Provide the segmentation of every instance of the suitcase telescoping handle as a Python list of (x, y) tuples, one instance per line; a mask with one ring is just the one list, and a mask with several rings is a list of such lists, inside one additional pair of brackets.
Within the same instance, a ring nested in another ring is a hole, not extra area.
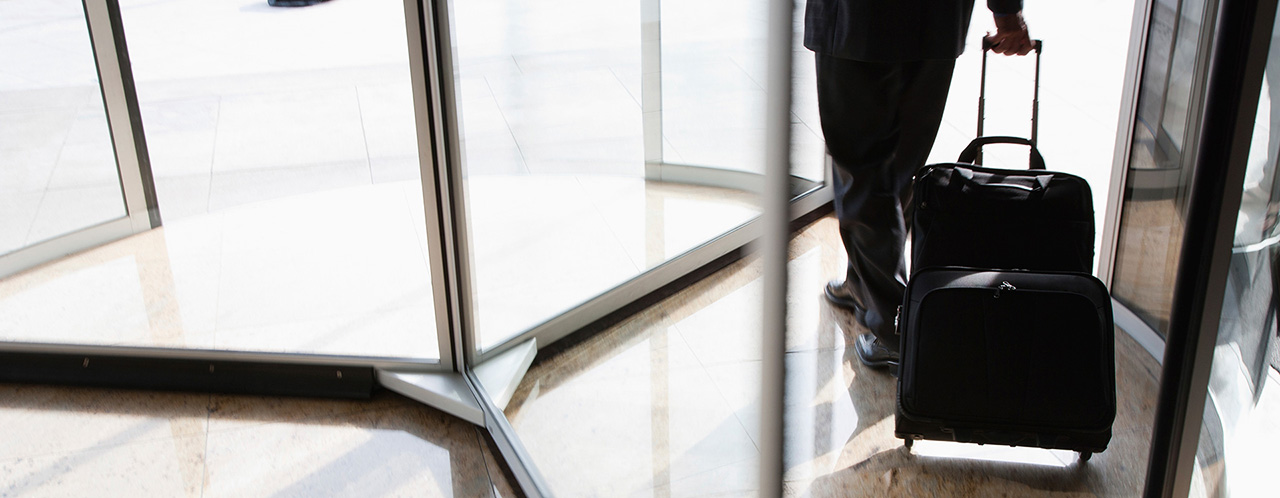
[(1029, 162), (1031, 170), (1046, 170), (1043, 157), (1032, 141), (1025, 138), (1006, 136), (980, 136), (972, 141), (961, 153), (956, 162), (981, 165), (981, 147), (989, 144), (1007, 144), (1026, 145), (1030, 146), (1030, 157)]
[[(982, 61), (980, 81), (980, 92), (978, 106), (977, 129), (977, 137), (961, 157), (967, 156), (969, 148), (976, 148), (976, 154), (969, 156), (968, 160), (962, 159), (961, 162), (972, 162), (980, 165), (982, 161), (981, 146), (992, 143), (1004, 143), (1025, 144), (1031, 146), (1031, 169), (1044, 169), (1043, 159), (1036, 149), (1036, 145), (1038, 137), (1038, 105), (1040, 66), (1040, 58), (1043, 44), (1042, 40), (1033, 40), (1033, 48), (1036, 58), (1034, 80), (1030, 139), (1018, 139), (1014, 137), (984, 137), (985, 107), (985, 94), (987, 74), (987, 57), (993, 45), (989, 38), (982, 37)], [(988, 138), (1001, 139), (982, 143), (978, 142)], [(1020, 141), (1008, 141), (1012, 138)], [(1037, 160), (1040, 167), (1036, 168)]]

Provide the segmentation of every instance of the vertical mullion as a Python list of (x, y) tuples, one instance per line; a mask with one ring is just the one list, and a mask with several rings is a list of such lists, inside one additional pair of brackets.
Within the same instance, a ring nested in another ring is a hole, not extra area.
[(664, 153), (663, 138), (662, 54), (661, 33), (661, 0), (641, 0), (640, 12), (641, 52), (641, 96), (643, 120), (644, 154), (646, 166), (646, 179), (660, 180)]
[(793, 19), (795, 3), (790, 0), (769, 0), (767, 51), (765, 181), (762, 191), (764, 211), (762, 215), (764, 228), (762, 258), (764, 269), (764, 288), (762, 310), (762, 353), (760, 479), (759, 496), (770, 497), (783, 496), (783, 474), (786, 307), (787, 281), (787, 251), (790, 217), (790, 181), (792, 61)]
[(157, 199), (134, 81), (129, 58), (118, 0), (82, 0), (110, 131), (127, 212), (134, 232), (141, 232), (161, 225)]
[(447, 8), (442, 2), (427, 0), (404, 0), (405, 15), (418, 142), (420, 176), (422, 183), (429, 257), (441, 364), (452, 371), (463, 372), (470, 360), (465, 330), (464, 305), (468, 287), (461, 263), (465, 258), (464, 236), (460, 225), (463, 221), (455, 177), (459, 177), (457, 126), (452, 87), (453, 69), (451, 64)]
[(1145, 497), (1181, 497), (1189, 495), (1216, 341), (1248, 154), (1276, 6), (1275, 0), (1222, 0), (1217, 19), (1207, 80), (1193, 180), (1185, 224), (1187, 236), (1183, 240), (1158, 398), (1146, 481)]
[(456, 69), (453, 54), (453, 18), (450, 0), (429, 0), (431, 5), (424, 12), (425, 25), (430, 29), (426, 37), (432, 71), (430, 77), (436, 107), (434, 111), (436, 144), (435, 158), (436, 162), (435, 175), (442, 213), (441, 220), (443, 241), (447, 252), (449, 277), (452, 288), (451, 300), (453, 349), (453, 359), (459, 372), (469, 369), (477, 362), (479, 349), (473, 318), (470, 251), (466, 217), (463, 153), (461, 142), (461, 116), (457, 108)]
[(1125, 72), (1124, 85), (1120, 107), (1110, 181), (1104, 213), (1103, 228), (1096, 275), (1110, 287), (1113, 283), (1113, 273), (1118, 242), (1125, 186), (1128, 179), (1128, 165), (1132, 152), (1132, 144), (1137, 116), (1139, 91), (1148, 43), (1153, 0), (1136, 0), (1134, 6), (1134, 19), (1132, 24), (1129, 45), (1128, 65)]
[(432, 69), (428, 55), (432, 50), (427, 35), (429, 25), (424, 23), (423, 9), (418, 0), (403, 0), (415, 121), (421, 187), (423, 195), (423, 206), (435, 321), (435, 331), (439, 347), (441, 365), (448, 369), (455, 369), (451, 352), (453, 348), (450, 331), (452, 327), (451, 292), (443, 248), (440, 199), (434, 165), (435, 153), (439, 146), (436, 141), (434, 109), (438, 108), (437, 97), (429, 75)]

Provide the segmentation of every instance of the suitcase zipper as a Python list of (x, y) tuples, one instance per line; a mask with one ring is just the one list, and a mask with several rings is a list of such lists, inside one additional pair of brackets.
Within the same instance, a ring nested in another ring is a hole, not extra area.
[(994, 295), (994, 299), (999, 299), (1002, 291), (1013, 291), (1018, 289), (1013, 285), (1007, 281), (1003, 281), (996, 289)]

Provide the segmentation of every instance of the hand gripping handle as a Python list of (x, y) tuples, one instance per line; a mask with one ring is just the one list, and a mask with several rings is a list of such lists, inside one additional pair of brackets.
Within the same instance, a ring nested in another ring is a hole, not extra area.
[[(982, 50), (987, 51), (991, 50), (994, 46), (994, 45), (990, 38), (984, 36), (982, 39)], [(1042, 40), (1033, 40), (1033, 49), (1038, 55), (1042, 48)]]

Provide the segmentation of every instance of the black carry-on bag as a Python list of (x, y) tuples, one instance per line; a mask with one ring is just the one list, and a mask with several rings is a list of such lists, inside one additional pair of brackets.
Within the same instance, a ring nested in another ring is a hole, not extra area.
[[(978, 135), (959, 156), (957, 162), (927, 165), (915, 174), (912, 198), (912, 272), (938, 266), (953, 266), (1093, 272), (1094, 218), (1091, 189), (1084, 179), (1067, 173), (1049, 172), (1035, 142), (1038, 117), (1038, 68), (1042, 43), (1038, 39), (1035, 43), (1036, 63), (1036, 89), (1032, 109), (1032, 139), (1003, 136), (982, 136), (985, 107), (986, 57), (989, 48), (984, 41), (982, 80), (979, 102)], [(982, 147), (991, 144), (1020, 144), (1030, 147), (1030, 170), (984, 168), (979, 165)]]
[[(897, 323), (901, 341), (895, 433), (909, 447), (918, 439), (1078, 450), (1083, 460), (1107, 448), (1115, 415), (1114, 328), (1109, 294), (1104, 284), (1092, 276), (1094, 228), (1091, 191), (1084, 180), (1071, 174), (1048, 172), (1033, 139), (979, 136), (965, 149), (957, 163), (926, 165), (917, 175), (913, 186), (912, 273)], [(1006, 142), (1031, 146), (1029, 171), (977, 167), (982, 145)], [(983, 45), (983, 90), (978, 115), (981, 130), (988, 46)], [(1041, 43), (1036, 41), (1037, 89)], [(1032, 138), (1038, 117), (1033, 104)]]

